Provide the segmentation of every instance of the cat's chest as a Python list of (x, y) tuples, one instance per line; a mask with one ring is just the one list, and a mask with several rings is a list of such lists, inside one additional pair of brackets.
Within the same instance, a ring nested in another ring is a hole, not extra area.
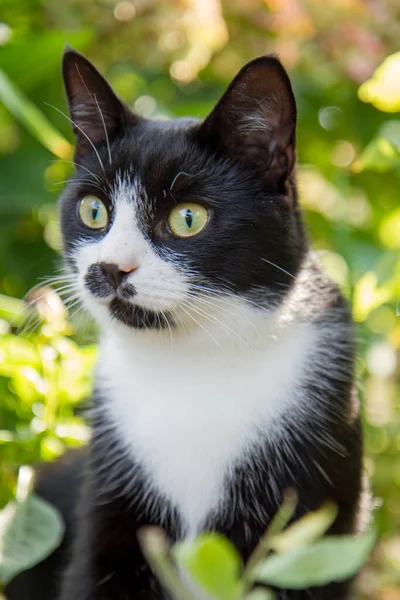
[(195, 534), (211, 511), (217, 508), (223, 500), (224, 482), (233, 466), (246, 458), (262, 437), (274, 438), (279, 436), (279, 419), (291, 406), (301, 401), (301, 383), (306, 360), (315, 339), (315, 333), (309, 328), (302, 326), (279, 340), (273, 340), (261, 350), (253, 353), (244, 350), (230, 353), (216, 352), (212, 355), (188, 348), (186, 353), (183, 348), (168, 350), (162, 360), (156, 349), (151, 353), (136, 348), (127, 353), (126, 347), (109, 343), (103, 347), (99, 366), (107, 391), (108, 416), (134, 460), (139, 462), (152, 486), (178, 510), (187, 535)]

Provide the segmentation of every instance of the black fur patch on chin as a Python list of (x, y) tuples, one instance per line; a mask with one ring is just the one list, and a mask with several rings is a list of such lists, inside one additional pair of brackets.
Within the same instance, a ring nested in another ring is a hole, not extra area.
[(140, 329), (164, 329), (173, 324), (170, 316), (144, 309), (140, 307), (131, 305), (118, 298), (114, 298), (110, 304), (109, 308), (111, 315), (129, 327)]
[(120, 287), (119, 291), (119, 295), (129, 300), (130, 299), (134, 296), (136, 295), (136, 290), (135, 288), (132, 284), (128, 283)]

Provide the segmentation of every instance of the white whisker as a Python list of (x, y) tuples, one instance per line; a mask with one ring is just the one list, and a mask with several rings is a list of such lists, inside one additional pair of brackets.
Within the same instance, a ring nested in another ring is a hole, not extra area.
[(78, 125), (69, 117), (59, 109), (53, 105), (50, 104), (45, 102), (45, 104), (54, 109), (62, 115), (75, 127), (81, 132), (88, 141), (92, 147), (95, 153), (103, 172), (105, 172), (104, 166), (99, 154), (94, 144), (90, 138), (79, 125)]
[(293, 274), (289, 272), (285, 269), (281, 267), (273, 262), (265, 258), (261, 258), (261, 260), (269, 264), (279, 270), (283, 272), (289, 276), (294, 279), (296, 279), (296, 278)]

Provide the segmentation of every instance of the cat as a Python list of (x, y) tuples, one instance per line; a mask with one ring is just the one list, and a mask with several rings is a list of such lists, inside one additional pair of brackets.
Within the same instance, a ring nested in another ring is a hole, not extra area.
[[(73, 485), (63, 476), (64, 495), (76, 497), (75, 489), (81, 491), (72, 557), (61, 584), (59, 600), (163, 600), (168, 596), (144, 560), (136, 535), (141, 526), (153, 524), (163, 527), (172, 542), (214, 529), (231, 539), (246, 562), (281, 504), (284, 490), (294, 488), (299, 496), (295, 519), (331, 498), (339, 508), (332, 534), (358, 531), (362, 490), (362, 433), (354, 384), (354, 345), (350, 309), (335, 284), (325, 275), (308, 243), (297, 196), (295, 170), (296, 103), (288, 75), (276, 56), (261, 56), (243, 67), (206, 119), (151, 120), (131, 113), (87, 58), (68, 48), (63, 58), (63, 74), (76, 142), (76, 173), (60, 198), (65, 263), (85, 308), (100, 324), (101, 333), (92, 418), (93, 436), (86, 454), (76, 461), (81, 479)], [(345, 600), (351, 591), (350, 581), (307, 590), (277, 590), (278, 600)]]

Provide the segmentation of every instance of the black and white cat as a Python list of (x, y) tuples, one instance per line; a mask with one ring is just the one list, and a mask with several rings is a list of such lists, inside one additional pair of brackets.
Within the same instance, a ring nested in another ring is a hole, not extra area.
[[(230, 538), (246, 561), (280, 505), (284, 489), (295, 488), (300, 496), (296, 517), (319, 507), (328, 498), (338, 503), (339, 511), (332, 533), (357, 531), (361, 490), (361, 430), (353, 380), (353, 333), (348, 306), (336, 287), (322, 271), (309, 247), (301, 219), (294, 177), (296, 106), (288, 76), (276, 57), (259, 57), (242, 68), (207, 119), (150, 120), (134, 115), (115, 95), (106, 81), (85, 58), (72, 50), (65, 51), (63, 72), (76, 139), (76, 174), (61, 198), (61, 219), (66, 262), (83, 303), (102, 327), (94, 397), (93, 437), (88, 452), (72, 558), (62, 584), (61, 600), (160, 600), (167, 597), (145, 563), (135, 533), (144, 524), (160, 524), (172, 540), (195, 536), (203, 530), (217, 530)], [(345, 599), (349, 592), (349, 583), (301, 591), (278, 591), (278, 599)]]

